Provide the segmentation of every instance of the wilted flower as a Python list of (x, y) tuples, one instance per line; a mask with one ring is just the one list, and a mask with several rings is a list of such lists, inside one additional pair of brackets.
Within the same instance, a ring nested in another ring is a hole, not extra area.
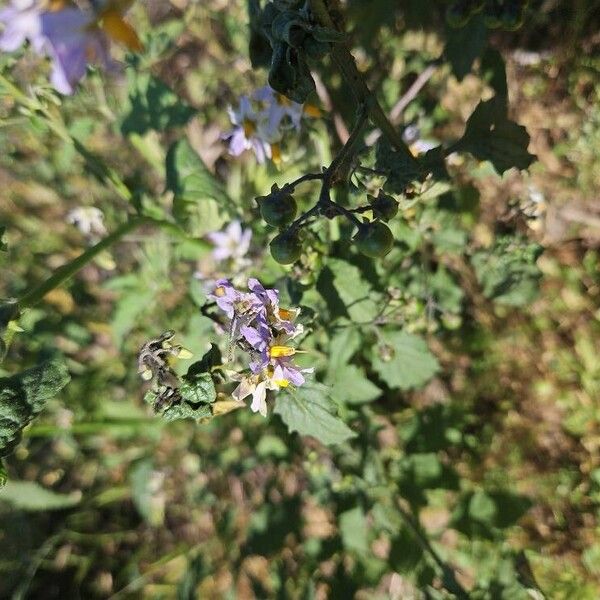
[(109, 55), (110, 39), (118, 42), (135, 51), (141, 50), (142, 46), (134, 30), (123, 18), (123, 13), (132, 3), (128, 0), (109, 0), (93, 3), (94, 10), (84, 10), (61, 0), (51, 0), (35, 3), (30, 0), (12, 0), (11, 6), (0, 12), (0, 22), (4, 24), (4, 31), (0, 37), (0, 49), (8, 51), (15, 50), (27, 40), (36, 52), (46, 55), (52, 60), (53, 65), (51, 79), (53, 86), (62, 94), (72, 94), (75, 86), (84, 76), (89, 64), (98, 64), (109, 70), (116, 68), (117, 64)]
[(312, 369), (302, 369), (293, 362), (295, 354), (300, 351), (287, 344), (303, 330), (302, 326), (292, 323), (300, 311), (279, 308), (279, 295), (277, 290), (265, 288), (257, 279), (252, 278), (247, 281), (250, 292), (241, 292), (233, 287), (228, 280), (219, 280), (212, 297), (230, 320), (230, 334), (234, 342), (249, 354), (249, 374), (242, 377), (238, 386), (232, 395), (235, 399), (240, 400), (252, 395), (251, 411), (266, 415), (266, 390), (276, 390), (292, 385), (300, 386), (305, 383), (304, 373), (312, 372)]

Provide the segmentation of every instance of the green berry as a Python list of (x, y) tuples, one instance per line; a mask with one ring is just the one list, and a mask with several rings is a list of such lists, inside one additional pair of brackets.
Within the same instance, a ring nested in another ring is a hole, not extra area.
[(297, 203), (291, 194), (275, 193), (258, 200), (261, 216), (266, 223), (274, 227), (283, 228), (290, 224), (295, 218), (297, 211)]
[(365, 225), (360, 229), (354, 239), (358, 249), (361, 253), (372, 258), (377, 258), (382, 257), (389, 253), (393, 245), (394, 239), (391, 231), (387, 225), (379, 221)]
[(277, 263), (284, 265), (292, 264), (298, 260), (302, 251), (302, 244), (297, 234), (286, 231), (276, 236), (270, 243), (270, 251), (273, 258)]

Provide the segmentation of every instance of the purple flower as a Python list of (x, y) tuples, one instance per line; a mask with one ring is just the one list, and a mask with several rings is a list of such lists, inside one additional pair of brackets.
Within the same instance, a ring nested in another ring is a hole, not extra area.
[(252, 235), (251, 229), (243, 230), (240, 221), (234, 220), (222, 231), (210, 233), (206, 236), (215, 246), (211, 256), (217, 261), (222, 261), (231, 259), (238, 262), (244, 258), (248, 252)]
[(48, 52), (53, 60), (53, 66), (51, 81), (56, 90), (64, 94), (72, 94), (76, 85), (85, 75), (89, 64), (100, 64), (108, 70), (113, 70), (117, 69), (117, 63), (112, 60), (109, 53), (109, 42), (104, 32), (95, 27), (95, 15), (76, 8), (67, 8), (59, 11), (42, 13), (42, 35), (46, 38)]
[(227, 279), (221, 279), (216, 282), (216, 286), (213, 293), (207, 296), (214, 300), (219, 308), (226, 314), (229, 319), (233, 319), (235, 314), (235, 304), (240, 301), (241, 295)]
[(10, 52), (17, 50), (25, 41), (29, 41), (36, 52), (42, 52), (44, 45), (45, 39), (42, 34), (41, 17), (41, 10), (38, 4), (33, 0), (12, 0), (12, 5), (7, 7), (0, 11), (0, 21), (4, 26), (4, 30), (0, 38), (0, 50)]
[[(30, 0), (12, 0), (11, 5), (0, 12), (0, 21), (4, 26), (4, 30), (0, 37), (0, 50), (13, 51), (19, 48), (25, 41), (29, 41), (32, 47), (37, 53), (48, 56), (52, 61), (52, 69), (51, 82), (60, 93), (67, 94), (73, 93), (75, 86), (85, 75), (88, 65), (93, 64), (101, 65), (108, 70), (114, 70), (118, 64), (109, 56), (109, 37), (135, 51), (142, 50), (142, 45), (134, 30), (122, 17), (123, 9), (113, 2), (95, 6), (93, 10), (84, 10), (68, 4), (66, 8), (55, 9), (51, 3), (34, 2)], [(42, 6), (49, 6), (45, 11)]]

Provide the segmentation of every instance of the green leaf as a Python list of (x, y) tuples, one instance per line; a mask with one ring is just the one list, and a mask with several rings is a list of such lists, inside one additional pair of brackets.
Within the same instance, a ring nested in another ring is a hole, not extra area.
[(334, 378), (336, 371), (343, 368), (351, 359), (355, 353), (359, 350), (362, 342), (360, 333), (356, 328), (350, 327), (345, 327), (335, 334), (331, 339), (329, 346), (327, 370), (327, 378)]
[(393, 570), (402, 574), (412, 574), (423, 557), (423, 551), (415, 537), (406, 527), (402, 527), (397, 535), (393, 538), (390, 549), (389, 558), (389, 563)]
[(65, 509), (77, 505), (81, 499), (81, 492), (76, 491), (69, 494), (57, 493), (44, 488), (36, 482), (24, 481), (9, 481), (0, 491), (0, 502), (4, 502), (19, 510), (35, 512), (36, 511), (45, 511)]
[(184, 102), (164, 83), (149, 73), (135, 69), (127, 69), (130, 76), (129, 103), (127, 113), (121, 125), (121, 132), (125, 135), (136, 133), (142, 135), (150, 130), (164, 131), (170, 128), (184, 125), (198, 112)]
[(295, 431), (302, 435), (310, 435), (328, 446), (342, 443), (357, 435), (336, 415), (336, 406), (329, 394), (329, 390), (325, 385), (314, 383), (307, 383), (299, 388), (284, 392), (280, 392), (276, 401), (274, 413), (279, 415), (291, 433)]
[(155, 501), (155, 491), (152, 484), (152, 477), (154, 469), (153, 461), (150, 459), (142, 459), (133, 464), (129, 473), (129, 477), (131, 488), (131, 497), (136, 508), (145, 521), (153, 526), (161, 526), (164, 520), (164, 503)]
[(429, 350), (425, 341), (421, 337), (402, 331), (397, 331), (384, 334), (383, 339), (384, 347), (375, 348), (372, 363), (373, 367), (378, 373), (384, 382), (390, 387), (405, 390), (421, 387), (431, 379), (439, 369), (438, 361)]
[(480, 69), (482, 76), (494, 90), (497, 95), (505, 99), (508, 97), (508, 91), (505, 61), (499, 51), (494, 48), (488, 47), (482, 57)]
[(364, 370), (354, 365), (345, 365), (338, 370), (327, 382), (332, 385), (332, 395), (341, 402), (347, 404), (360, 404), (370, 402), (374, 400), (381, 395), (381, 390), (365, 376)]
[(543, 250), (538, 244), (530, 243), (524, 238), (509, 236), (503, 236), (496, 239), (493, 247), (475, 252), (471, 259), (477, 279), (483, 290), (485, 296), (500, 304), (517, 307), (527, 305), (536, 298), (539, 291), (539, 284), (542, 274), (536, 263)]
[(5, 486), (5, 485), (8, 480), (8, 474), (4, 465), (2, 461), (2, 459), (0, 459), (0, 489)]
[(363, 278), (359, 268), (341, 259), (329, 259), (327, 265), (333, 275), (332, 284), (352, 321), (361, 323), (371, 321), (380, 313), (380, 299), (379, 294), (373, 292), (370, 284)]
[(467, 122), (465, 133), (462, 138), (455, 146), (455, 150), (468, 152), (480, 160), (487, 160), (492, 163), (496, 171), (500, 174), (513, 167), (520, 169), (527, 169), (536, 158), (527, 151), (530, 138), (525, 128), (508, 119), (506, 112), (506, 104), (503, 98), (496, 96), (489, 100), (480, 102)]
[(403, 194), (411, 182), (420, 179), (419, 163), (409, 154), (405, 152), (394, 150), (386, 138), (382, 136), (377, 143), (376, 150), (376, 169), (384, 172), (386, 176), (385, 190), (390, 193)]
[(47, 401), (56, 395), (70, 381), (70, 376), (63, 362), (55, 359), (46, 362), (8, 378), (0, 378), (0, 457), (7, 455), (18, 442), (23, 428), (38, 414), (42, 411)]
[(4, 226), (0, 226), (0, 250), (1, 252), (5, 252), (8, 250), (8, 246), (4, 240), (4, 235), (6, 231), (6, 227)]
[(447, 43), (444, 50), (444, 55), (451, 64), (453, 73), (460, 82), (470, 72), (475, 61), (482, 53), (485, 47), (487, 39), (487, 31), (481, 15), (476, 15), (463, 27), (458, 29), (448, 28), (446, 34)]
[(174, 194), (173, 207), (173, 214), (179, 225), (193, 237), (200, 237), (208, 232), (220, 229), (226, 220), (228, 216), (233, 216), (235, 212), (233, 202), (227, 194), (223, 186), (209, 170), (187, 140), (181, 140), (170, 146), (166, 159), (166, 188)]
[(526, 497), (507, 491), (494, 491), (478, 490), (464, 494), (459, 500), (456, 506), (451, 519), (451, 526), (471, 537), (494, 538), (499, 530), (512, 526), (531, 508), (531, 501)]
[(348, 550), (364, 555), (369, 552), (368, 535), (369, 528), (366, 519), (366, 517), (361, 507), (357, 507), (344, 512), (339, 515), (339, 529), (344, 547)]

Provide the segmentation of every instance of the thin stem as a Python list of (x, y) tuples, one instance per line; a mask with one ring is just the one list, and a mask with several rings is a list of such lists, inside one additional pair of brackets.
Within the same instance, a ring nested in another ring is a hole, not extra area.
[(76, 258), (56, 270), (52, 276), (32, 290), (23, 295), (18, 302), (20, 310), (31, 307), (40, 302), (47, 293), (65, 283), (101, 252), (109, 247), (128, 233), (140, 226), (150, 221), (144, 217), (137, 217), (131, 219), (122, 225), (111, 234), (107, 236)]
[(295, 188), (302, 183), (306, 181), (317, 180), (323, 180), (325, 175), (322, 171), (322, 173), (310, 173), (303, 175), (294, 181), (289, 183), (285, 185), (283, 189), (289, 189), (289, 191), (293, 192)]
[[(353, 57), (344, 42), (332, 45), (332, 58), (339, 68), (347, 84), (352, 90), (358, 101), (367, 107), (372, 121), (382, 132), (394, 147), (398, 151), (405, 155), (406, 159), (417, 166), (417, 162), (402, 138), (400, 134), (389, 120), (375, 97), (364, 81), (362, 76), (356, 65)], [(335, 24), (331, 18), (324, 0), (309, 0), (311, 11), (320, 25), (332, 29), (337, 29)]]

